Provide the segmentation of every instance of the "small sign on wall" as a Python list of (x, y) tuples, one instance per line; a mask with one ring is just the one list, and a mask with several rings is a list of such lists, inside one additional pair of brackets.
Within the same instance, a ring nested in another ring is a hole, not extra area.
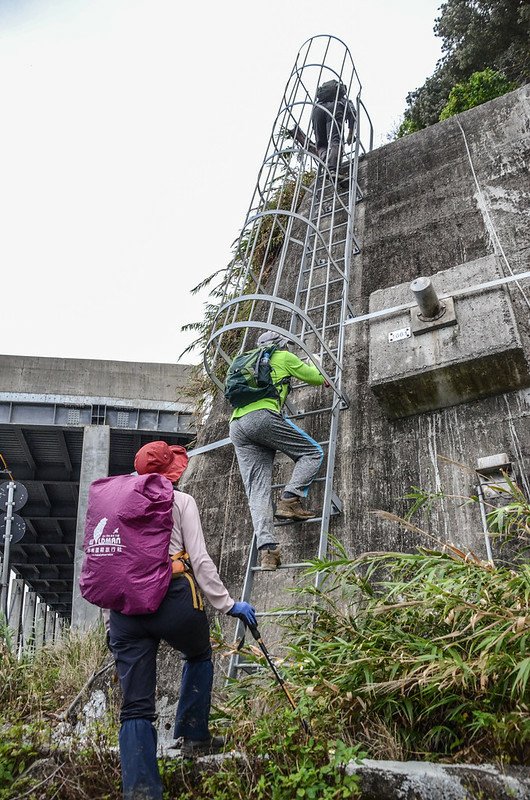
[(410, 326), (401, 328), (391, 332), (388, 335), (388, 341), (391, 342), (400, 341), (411, 337), (411, 330)]

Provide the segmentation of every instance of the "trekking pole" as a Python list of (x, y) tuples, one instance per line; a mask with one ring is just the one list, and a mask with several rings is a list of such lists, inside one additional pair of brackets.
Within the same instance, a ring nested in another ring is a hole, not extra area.
[[(249, 626), (249, 629), (253, 637), (257, 643), (272, 671), (276, 679), (286, 696), (293, 710), (298, 711), (297, 707), (283, 680), (271, 658), (258, 630), (257, 626)], [(306, 734), (311, 735), (311, 728), (308, 722), (303, 718), (301, 718), (302, 725)]]

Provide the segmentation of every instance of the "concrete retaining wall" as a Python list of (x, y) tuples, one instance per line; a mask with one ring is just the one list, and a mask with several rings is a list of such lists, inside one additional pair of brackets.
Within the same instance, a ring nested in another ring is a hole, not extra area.
[[(503, 272), (508, 272), (493, 234), (493, 227), (514, 273), (529, 268), (530, 243), (528, 166), (530, 150), (530, 87), (524, 87), (501, 98), (374, 151), (361, 162), (359, 180), (366, 197), (360, 205), (356, 229), (364, 249), (354, 260), (351, 299), (355, 312), (368, 312), (371, 293), (443, 271), (494, 255)], [(402, 497), (412, 485), (464, 495), (474, 491), (473, 469), (478, 458), (505, 451), (513, 460), (520, 483), (529, 490), (530, 450), (530, 389), (523, 388), (391, 422), (369, 385), (370, 324), (348, 325), (345, 360), (346, 391), (352, 402), (341, 418), (335, 488), (344, 505), (344, 514), (333, 520), (331, 530), (353, 553), (381, 549), (409, 549), (414, 543), (410, 535), (374, 517), (370, 512), (376, 509), (403, 511)], [(195, 495), (200, 506), (209, 548), (233, 594), (239, 594), (251, 532), (250, 518), (233, 451), (230, 446), (192, 459), (184, 487)], [(478, 510), (475, 506), (454, 511), (445, 502), (431, 524), (441, 536), (485, 554)], [(510, 304), (524, 360), (530, 360), (529, 310), (516, 286), (501, 290)], [(227, 437), (229, 410), (222, 399), (216, 402), (199, 444)], [(288, 558), (313, 556), (314, 534), (304, 530), (289, 540), (289, 529), (284, 529), (282, 545)], [(274, 575), (256, 598), (256, 603), (272, 601), (283, 580)], [(459, 122), (465, 131), (481, 194), (477, 190)], [(523, 284), (530, 299), (530, 283)], [(451, 462), (473, 468), (469, 472)], [(482, 308), (488, 323), (487, 303)], [(306, 425), (313, 436), (320, 433)], [(487, 333), (495, 341), (495, 330)]]
[[(495, 261), (505, 273), (506, 264), (494, 239), (492, 224), (514, 273), (529, 268), (530, 243), (528, 166), (530, 151), (529, 86), (440, 124), (376, 150), (362, 160), (359, 179), (364, 192), (356, 227), (364, 250), (354, 260), (351, 299), (355, 313), (368, 312), (371, 294), (424, 276), (455, 269), (460, 265), (498, 255)], [(371, 550), (410, 550), (417, 542), (412, 535), (372, 515), (374, 509), (404, 512), (403, 496), (412, 485), (458, 495), (474, 493), (476, 459), (497, 453), (508, 453), (515, 466), (519, 482), (529, 492), (530, 450), (530, 388), (521, 388), (392, 421), (369, 385), (370, 326), (367, 322), (348, 326), (345, 357), (346, 390), (351, 400), (350, 408), (342, 413), (334, 488), (344, 504), (343, 514), (332, 519), (331, 533), (342, 540), (352, 555)], [(232, 447), (225, 447), (191, 459), (183, 487), (197, 498), (209, 549), (232, 595), (238, 597), (241, 589), (252, 531), (247, 504)], [(485, 554), (479, 511), (475, 505), (455, 509), (446, 501), (425, 525), (444, 539)], [(285, 591), (300, 579), (285, 572), (263, 573), (256, 579), (253, 600), (259, 609), (286, 603)], [(523, 363), (529, 361), (529, 313), (517, 287), (502, 290)], [(177, 684), (175, 655), (164, 650), (159, 671), (160, 733), (171, 726), (172, 706)], [(281, 544), (287, 562), (315, 556), (317, 532), (309, 525), (281, 528)], [(221, 398), (215, 403), (198, 445), (227, 437), (229, 410)], [(482, 194), (478, 194), (459, 123), (464, 127)], [(279, 458), (274, 481), (285, 472), (284, 459)], [(304, 427), (318, 439), (324, 432), (308, 424)], [(217, 672), (219, 677), (228, 664), (220, 663)], [(312, 494), (318, 506), (319, 489)], [(495, 342), (495, 331), (487, 333)]]

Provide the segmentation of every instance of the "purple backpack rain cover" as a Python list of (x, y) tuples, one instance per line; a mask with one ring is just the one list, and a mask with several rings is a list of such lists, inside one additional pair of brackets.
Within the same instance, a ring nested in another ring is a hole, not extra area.
[(84, 548), (85, 554), (79, 582), (82, 596), (90, 603), (130, 615), (152, 613), (157, 610), (168, 589), (172, 574), (169, 552), (169, 545), (172, 527), (173, 486), (167, 478), (155, 473), (143, 475), (120, 475), (96, 480), (90, 485), (85, 528)]

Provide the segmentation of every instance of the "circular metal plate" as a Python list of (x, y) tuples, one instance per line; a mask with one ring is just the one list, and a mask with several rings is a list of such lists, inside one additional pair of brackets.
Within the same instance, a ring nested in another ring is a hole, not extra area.
[[(18, 514), (13, 514), (13, 518), (11, 526), (11, 544), (15, 544), (23, 538), (26, 530), (26, 524), (24, 519)], [(5, 514), (0, 515), (0, 543), (2, 547), (5, 542), (6, 520)]]
[[(14, 501), (13, 511), (18, 511), (24, 506), (28, 499), (28, 492), (26, 486), (15, 480)], [(8, 497), (9, 481), (0, 483), (0, 514), (5, 514)]]

